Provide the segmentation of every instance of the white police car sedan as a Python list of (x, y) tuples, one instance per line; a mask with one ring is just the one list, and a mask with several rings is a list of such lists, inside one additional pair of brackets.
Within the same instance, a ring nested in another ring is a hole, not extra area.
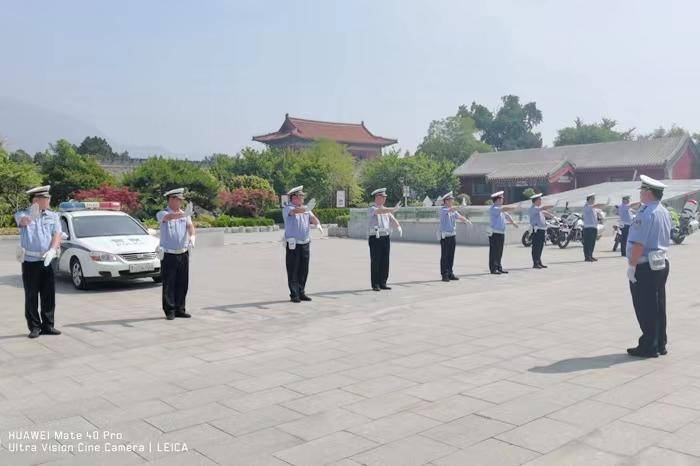
[(159, 242), (153, 231), (146, 228), (131, 216), (119, 210), (119, 203), (107, 202), (76, 202), (71, 201), (59, 204), (59, 212), (64, 238), (62, 242), (60, 258), (53, 263), (58, 272), (69, 274), (76, 289), (88, 289), (91, 282), (102, 280), (118, 280), (150, 277), (157, 282), (161, 281), (159, 260), (156, 252)]

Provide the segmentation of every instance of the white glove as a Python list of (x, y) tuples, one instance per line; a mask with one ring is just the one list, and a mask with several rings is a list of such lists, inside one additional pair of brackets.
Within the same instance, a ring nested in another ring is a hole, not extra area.
[(400, 237), (402, 237), (403, 236), (403, 232), (401, 227), (399, 227), (401, 226), (397, 227), (397, 231), (399, 232)]
[(41, 211), (38, 205), (39, 204), (33, 203), (30, 208), (29, 211), (29, 216), (31, 219), (33, 221), (39, 218), (41, 214)]
[(190, 201), (184, 211), (184, 215), (187, 217), (191, 217), (193, 214), (193, 205)]
[(57, 254), (56, 249), (52, 248), (51, 247), (44, 255), (44, 266), (46, 267), (50, 266), (51, 263), (56, 256)]
[(321, 224), (319, 223), (317, 227), (321, 235), (323, 235), (324, 234), (324, 230)]
[(630, 265), (627, 270), (627, 276), (628, 280), (632, 283), (636, 283), (637, 281), (636, 277), (635, 276), (636, 268)]
[(306, 204), (306, 208), (307, 212), (311, 212), (315, 207), (317, 203), (316, 199), (314, 198), (313, 198)]
[(395, 206), (394, 209), (397, 210), (401, 207), (402, 203), (400, 200)]
[(197, 236), (194, 235), (190, 236), (188, 246), (189, 249), (193, 249), (195, 247), (196, 237)]

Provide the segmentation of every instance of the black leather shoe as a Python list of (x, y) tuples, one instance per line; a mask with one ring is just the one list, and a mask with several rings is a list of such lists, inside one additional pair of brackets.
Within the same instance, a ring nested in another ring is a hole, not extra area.
[(591, 257), (590, 260), (594, 262), (596, 262), (599, 260), (596, 258)]
[(498, 275), (502, 273), (502, 272), (498, 270), (494, 270), (489, 273), (493, 274)]
[(294, 303), (300, 303), (301, 301), (302, 300), (298, 297), (293, 297), (289, 300)]
[(545, 269), (549, 267), (540, 263), (539, 265), (541, 269), (542, 268)]
[(39, 337), (41, 333), (40, 329), (36, 328), (34, 329), (32, 329), (28, 335), (28, 339), (29, 338), (33, 339)]
[(449, 282), (450, 280), (451, 279), (447, 276), (443, 276), (442, 279), (443, 282)]
[(43, 329), (41, 330), (41, 334), (44, 335), (60, 335), (61, 333), (62, 332), (53, 327), (49, 327), (51, 328)]
[(303, 301), (312, 301), (312, 298), (308, 296), (305, 294), (301, 294), (300, 296), (300, 300)]
[(666, 348), (667, 347), (661, 347), (659, 350), (659, 354), (662, 355), (666, 355), (668, 352)]
[(179, 311), (175, 312), (174, 316), (178, 318), (190, 318), (191, 316), (190, 314), (184, 311)]
[(449, 280), (455, 281), (459, 280), (459, 277), (458, 277), (453, 274), (449, 276)]
[(380, 285), (380, 289), (383, 290), (391, 290), (392, 288), (386, 285)]
[(376, 292), (380, 291), (380, 287), (378, 286), (372, 286), (372, 290), (374, 291), (378, 291)]
[(169, 320), (173, 320), (175, 319), (175, 315), (173, 314), (166, 314), (166, 319)]
[(594, 261), (590, 258), (585, 258), (584, 261), (587, 262), (592, 262)]
[(534, 264), (536, 265), (533, 265), (533, 269), (542, 269), (543, 267), (538, 264)]
[(508, 274), (509, 272), (502, 269), (499, 269), (499, 272), (502, 274)]
[(634, 347), (636, 348), (629, 348), (628, 347), (627, 352), (630, 356), (644, 358), (657, 358), (660, 354), (656, 352), (651, 352), (643, 350), (638, 347)]

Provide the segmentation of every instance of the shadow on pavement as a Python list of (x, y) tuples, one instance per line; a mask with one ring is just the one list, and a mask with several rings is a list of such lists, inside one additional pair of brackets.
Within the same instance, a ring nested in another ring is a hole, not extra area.
[(0, 340), (5, 340), (22, 338), (26, 338), (27, 336), (27, 334), (16, 334), (14, 335), (8, 335), (0, 336)]
[(574, 372), (592, 369), (597, 369), (608, 368), (614, 365), (636, 361), (625, 353), (617, 353), (590, 357), (572, 358), (559, 361), (547, 366), (537, 366), (527, 370), (531, 372), (544, 373), (563, 373)]
[[(150, 279), (118, 280), (112, 281), (98, 281), (90, 283), (90, 289), (86, 290), (78, 290), (74, 288), (68, 276), (61, 275), (57, 275), (55, 281), (57, 294), (81, 294), (100, 293), (112, 291), (116, 292), (131, 289), (146, 289), (159, 287), (162, 285), (154, 282)], [(14, 275), (10, 275), (0, 276), (0, 285), (5, 285), (17, 288), (23, 288), (21, 273)]]
[(84, 322), (63, 325), (63, 327), (70, 327), (95, 332), (99, 332), (103, 331), (93, 327), (116, 325), (131, 328), (134, 323), (144, 322), (158, 320), (165, 320), (164, 316), (159, 317), (140, 318), (126, 319), (104, 320), (100, 321)]

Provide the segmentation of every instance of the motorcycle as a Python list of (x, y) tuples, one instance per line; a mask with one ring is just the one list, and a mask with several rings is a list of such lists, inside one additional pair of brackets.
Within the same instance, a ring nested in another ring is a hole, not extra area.
[(700, 226), (700, 224), (697, 219), (697, 200), (691, 199), (686, 202), (682, 211), (675, 225), (671, 230), (671, 238), (675, 244), (681, 244), (686, 237), (697, 231)]
[[(559, 244), (561, 233), (561, 218), (554, 217), (547, 220), (547, 228), (545, 234), (545, 244)], [(532, 247), (532, 237), (534, 233), (533, 229), (530, 228), (524, 232), (521, 238), (521, 242), (524, 247)]]
[(582, 242), (583, 222), (582, 216), (580, 214), (572, 212), (568, 212), (568, 202), (565, 209), (565, 211), (561, 217), (561, 225), (559, 239), (557, 243), (560, 249), (566, 248), (571, 241), (577, 241)]

